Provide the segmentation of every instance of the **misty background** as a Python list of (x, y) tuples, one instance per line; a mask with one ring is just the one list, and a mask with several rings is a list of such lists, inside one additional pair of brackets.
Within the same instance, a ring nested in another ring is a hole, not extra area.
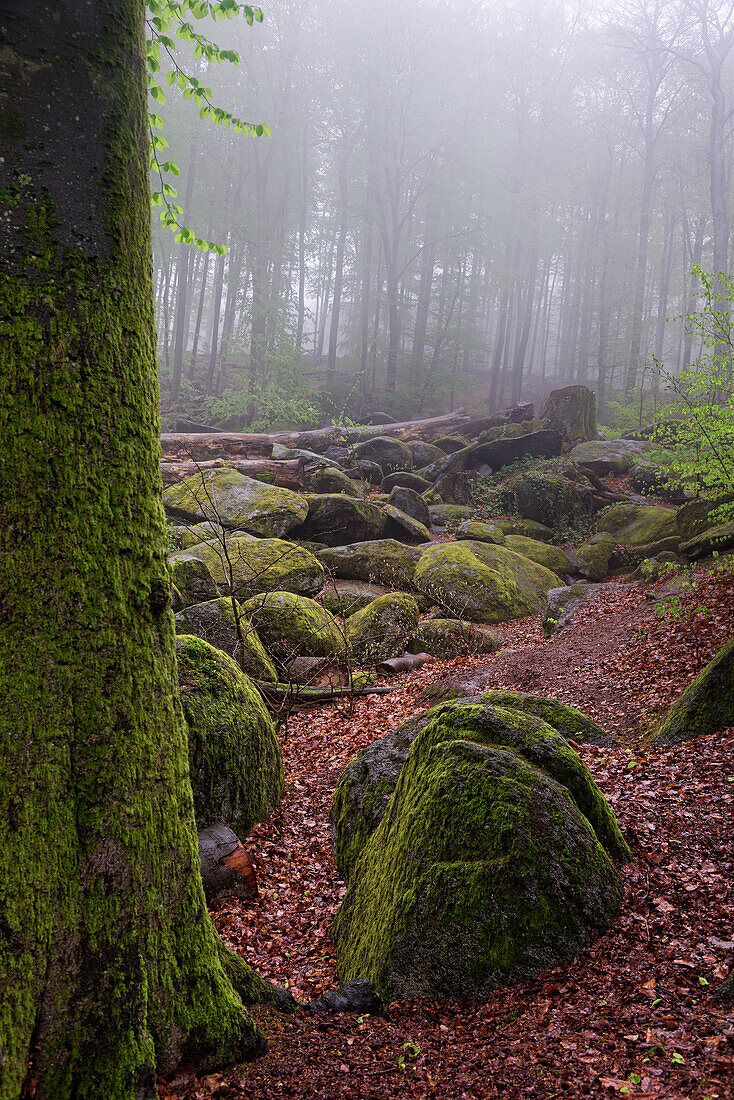
[(356, 420), (379, 408), (402, 420), (462, 406), (479, 414), (519, 400), (540, 401), (557, 386), (583, 382), (596, 391), (602, 423), (650, 417), (665, 398), (652, 357), (675, 374), (701, 354), (700, 339), (683, 318), (696, 309), (700, 284), (691, 267), (729, 271), (728, 203), (734, 99), (734, 2), (730, 0), (629, 0), (599, 4), (534, 0), (267, 0), (261, 26), (234, 20), (199, 28), (241, 55), (240, 65), (208, 65), (177, 45), (179, 64), (212, 88), (212, 99), (242, 118), (269, 125), (271, 136), (247, 137), (200, 119), (198, 107), (172, 90), (161, 107), (170, 154), (182, 171), (176, 183), (185, 226), (229, 248), (223, 257), (181, 244), (153, 217), (156, 305), (164, 419), (180, 413), (236, 428), (315, 424), (341, 415)]

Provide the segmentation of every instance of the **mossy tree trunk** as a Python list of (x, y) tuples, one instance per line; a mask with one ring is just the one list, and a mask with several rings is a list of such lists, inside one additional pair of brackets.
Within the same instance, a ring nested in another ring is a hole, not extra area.
[(205, 908), (199, 872), (184, 723), (178, 701), (160, 482), (146, 122), (143, 0), (106, 0), (62, 5), (46, 0), (13, 0), (4, 5), (0, 70), (0, 120), (4, 158), (0, 164), (0, 699), (0, 753), (0, 1098), (16, 1100), (28, 1075), (38, 1099), (154, 1097), (156, 1072), (168, 1072), (182, 1060), (218, 1064), (253, 1057), (263, 1046), (243, 1004), (269, 989), (221, 945)]

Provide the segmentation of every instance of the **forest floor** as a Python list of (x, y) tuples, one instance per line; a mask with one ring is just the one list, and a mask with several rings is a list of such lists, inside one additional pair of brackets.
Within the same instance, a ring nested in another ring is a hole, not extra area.
[(293, 715), (281, 737), (288, 785), (280, 808), (247, 839), (258, 874), (260, 897), (252, 903), (220, 902), (213, 917), (225, 940), (271, 981), (289, 988), (298, 1000), (309, 1001), (338, 985), (329, 928), (345, 890), (331, 857), (328, 816), (333, 788), (348, 759), (379, 736), (432, 703), (424, 692), (433, 682), (459, 682), (477, 690), (498, 686), (552, 696), (578, 707), (619, 739), (614, 748), (575, 745), (615, 812), (636, 859), (624, 869), (625, 895), (621, 914), (609, 931), (571, 964), (495, 993), (488, 1002), (401, 1001), (390, 1005), (388, 1018), (298, 1012), (289, 1017), (261, 1008), (255, 1013), (271, 1047), (268, 1056), (251, 1065), (200, 1079), (184, 1072), (160, 1086), (161, 1098), (265, 1098), (287, 1096), (360, 1100), (381, 1097), (476, 1098), (525, 1097), (734, 1098), (734, 1010), (712, 1001), (712, 993), (734, 966), (734, 728), (666, 749), (645, 749), (646, 722), (674, 699), (733, 632), (734, 574), (695, 572), (696, 585), (661, 603), (670, 581), (648, 586), (611, 581), (569, 628), (546, 640), (538, 616), (496, 628), (505, 645), (493, 656), (436, 663), (400, 679), (391, 695), (359, 698), (351, 708), (328, 706)]

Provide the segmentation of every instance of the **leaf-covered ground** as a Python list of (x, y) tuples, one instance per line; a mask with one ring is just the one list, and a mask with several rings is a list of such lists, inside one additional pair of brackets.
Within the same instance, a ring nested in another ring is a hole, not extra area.
[(399, 1002), (391, 1005), (388, 1019), (299, 1012), (290, 1018), (260, 1009), (257, 1016), (270, 1041), (270, 1054), (254, 1064), (201, 1079), (185, 1072), (160, 1087), (161, 1097), (317, 1097), (343, 1100), (384, 1097), (496, 1098), (505, 1097), (734, 1097), (734, 1011), (712, 1001), (712, 993), (734, 966), (734, 728), (665, 750), (644, 751), (643, 733), (655, 711), (668, 705), (734, 631), (734, 577), (699, 574), (696, 586), (676, 594), (664, 580), (651, 588), (610, 582), (570, 628), (546, 641), (538, 617), (498, 628), (505, 645), (495, 656), (431, 665), (404, 679), (392, 695), (358, 699), (351, 713), (331, 707), (292, 716), (283, 743), (288, 789), (279, 810), (246, 841), (257, 869), (261, 896), (253, 904), (220, 903), (213, 914), (224, 939), (272, 981), (289, 987), (299, 1000), (311, 1000), (337, 984), (329, 933), (333, 916), (345, 891), (331, 859), (327, 818), (334, 784), (349, 757), (428, 703), (422, 694), (429, 682), (444, 681), (506, 687), (552, 695), (581, 708), (621, 739), (616, 748), (577, 747), (610, 802), (635, 853), (635, 862), (624, 870), (625, 900), (621, 916), (608, 933), (572, 964), (498, 993), (487, 1003)]

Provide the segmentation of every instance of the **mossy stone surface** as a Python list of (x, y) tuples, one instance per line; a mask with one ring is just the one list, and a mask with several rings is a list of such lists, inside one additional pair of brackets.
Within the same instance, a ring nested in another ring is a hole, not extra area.
[(415, 441), (408, 441), (406, 445), (411, 453), (414, 471), (420, 472), (421, 469), (439, 461), (445, 457), (445, 452), (433, 444), (418, 440)]
[(615, 742), (600, 726), (580, 711), (554, 698), (519, 692), (504, 690), (491, 690), (482, 693), (478, 698), (489, 705), (517, 711), (523, 714), (529, 714), (541, 719), (549, 725), (567, 740), (583, 741), (590, 744), (601, 745), (611, 745)]
[(410, 640), (409, 646), (410, 652), (426, 652), (440, 659), (450, 659), (463, 655), (489, 654), (495, 652), (501, 644), (498, 638), (487, 631), (478, 629), (474, 624), (466, 620), (445, 618), (436, 618), (422, 621)]
[[(176, 633), (200, 637), (235, 660), (238, 666), (249, 676), (257, 680), (277, 682), (277, 672), (263, 645), (241, 606), (235, 602), (240, 625), (238, 633), (232, 597), (224, 597), (191, 606), (175, 615)], [(240, 634), (244, 644), (240, 645)]]
[(436, 543), (424, 551), (416, 567), (414, 579), (416, 588), (441, 606), (472, 621), (491, 623), (504, 621), (529, 615), (543, 607), (547, 591), (560, 585), (560, 578), (542, 566), (501, 546), (476, 542)]
[(331, 547), (318, 552), (317, 558), (328, 575), (347, 580), (360, 580), (405, 590), (411, 590), (416, 566), (424, 550), (420, 547), (408, 546), (393, 539), (366, 540), (349, 545)]
[(430, 533), (427, 527), (421, 522), (392, 504), (389, 501), (380, 505), (380, 509), (384, 517), (383, 533), (385, 537), (412, 544), (419, 544), (430, 540)]
[(473, 516), (473, 509), (467, 506), (451, 504), (438, 504), (429, 506), (431, 526), (442, 527), (449, 525), (458, 525), (463, 522), (472, 520)]
[(356, 461), (364, 460), (376, 463), (381, 467), (384, 476), (396, 471), (412, 469), (413, 463), (411, 452), (405, 444), (387, 436), (378, 436), (357, 444), (353, 449), (352, 458)]
[(592, 598), (599, 586), (591, 583), (587, 580), (581, 580), (572, 585), (550, 590), (547, 595), (546, 606), (544, 610), (542, 626), (545, 634), (549, 636), (570, 623), (576, 611)]
[(360, 493), (359, 486), (346, 473), (335, 467), (323, 467), (314, 471), (310, 476), (310, 484), (313, 491), (318, 494), (344, 494), (351, 497), (358, 497)]
[(591, 537), (574, 550), (574, 556), (576, 560), (576, 572), (588, 580), (593, 581), (601, 581), (607, 576), (615, 546), (614, 539), (607, 532), (599, 532)]
[(679, 545), (680, 553), (690, 560), (694, 560), (711, 555), (716, 552), (730, 551), (734, 546), (734, 522), (722, 523), (705, 529)]
[(581, 443), (572, 449), (570, 459), (580, 465), (586, 466), (599, 476), (605, 476), (609, 474), (621, 474), (627, 472), (639, 461), (640, 457), (653, 449), (653, 445), (647, 441), (619, 439), (617, 440), (593, 440)]
[(282, 537), (305, 520), (309, 507), (303, 497), (287, 489), (267, 485), (227, 467), (203, 470), (166, 489), (163, 494), (164, 504), (168, 513), (192, 522), (214, 521), (231, 530), (240, 529), (260, 537)]
[(637, 546), (655, 542), (678, 534), (675, 510), (652, 505), (618, 504), (608, 509), (598, 518), (598, 531), (610, 534), (618, 544)]
[(673, 704), (662, 721), (653, 740), (658, 744), (678, 744), (703, 734), (712, 733), (724, 728), (734, 726), (734, 639), (725, 645), (684, 691)]
[(280, 748), (271, 719), (257, 690), (232, 659), (200, 638), (180, 635), (176, 640), (179, 687), (188, 730), (189, 762), (196, 820), (199, 830), (220, 823), (230, 826), (243, 840), (257, 822), (263, 821), (278, 803), (283, 792), (284, 778)]
[(331, 494), (309, 495), (308, 500), (308, 515), (304, 522), (294, 533), (295, 538), (320, 541), (328, 546), (335, 546), (377, 538), (382, 534), (385, 524), (385, 518), (382, 512), (376, 505), (358, 498), (339, 494)]
[(511, 517), (498, 520), (497, 525), (505, 534), (514, 534), (544, 542), (553, 542), (557, 534), (549, 527), (539, 522), (521, 517)]
[(372, 602), (381, 596), (388, 594), (390, 589), (384, 586), (371, 584), (367, 582), (335, 579), (329, 579), (317, 600), (335, 616), (346, 618), (368, 606)]
[(174, 611), (178, 611), (188, 606), (217, 598), (219, 594), (217, 585), (205, 561), (197, 555), (185, 550), (174, 553), (169, 560), (172, 585), (174, 589), (173, 604)]
[(517, 477), (513, 486), (518, 510), (521, 516), (551, 528), (556, 529), (566, 526), (573, 527), (593, 514), (596, 506), (591, 490), (587, 483), (580, 483), (558, 474), (546, 473), (540, 467), (531, 473)]
[(243, 605), (245, 611), (269, 653), (282, 663), (297, 657), (342, 657), (345, 651), (345, 641), (344, 634), (337, 621), (328, 610), (312, 599), (285, 591), (257, 595)]
[(499, 525), (472, 520), (465, 520), (460, 523), (456, 531), (456, 540), (467, 540), (492, 543), (498, 545), (506, 545), (507, 541), (506, 536)]
[(506, 540), (507, 548), (534, 561), (559, 575), (567, 574), (573, 571), (573, 564), (568, 555), (560, 547), (519, 535), (507, 535)]
[(406, 593), (391, 593), (379, 597), (362, 609), (351, 615), (345, 622), (346, 637), (355, 658), (362, 663), (374, 663), (403, 654), (408, 641), (418, 627), (419, 611), (415, 598)]
[(430, 514), (428, 506), (418, 491), (414, 488), (403, 485), (395, 485), (389, 492), (388, 503), (419, 522), (427, 529), (430, 525)]
[(306, 549), (293, 542), (275, 539), (259, 539), (235, 536), (227, 539), (226, 550), (218, 540), (193, 547), (187, 551), (170, 556), (173, 568), (186, 554), (185, 560), (195, 557), (205, 564), (223, 593), (235, 594), (242, 601), (256, 594), (271, 591), (289, 591), (308, 596), (317, 594), (323, 586), (324, 571), (316, 557)]
[[(618, 910), (622, 892), (620, 876), (609, 857), (630, 857), (607, 804), (580, 759), (554, 730), (538, 718), (467, 701), (437, 706), (417, 729), (379, 823), (360, 849), (340, 843), (339, 835), (349, 814), (349, 779), (336, 789), (333, 818), (338, 858), (350, 886), (335, 921), (333, 934), (340, 980), (366, 976), (386, 998), (411, 997), (486, 998), (496, 986), (568, 961), (611, 923)], [(389, 781), (376, 771), (379, 780), (368, 784), (374, 806), (379, 807)], [(361, 818), (362, 834), (366, 833), (367, 813)], [(360, 758), (348, 766), (355, 773)]]
[(192, 525), (172, 526), (168, 527), (174, 550), (186, 549), (199, 543), (208, 541), (221, 536), (222, 529), (219, 525), (211, 523), (203, 523)]

